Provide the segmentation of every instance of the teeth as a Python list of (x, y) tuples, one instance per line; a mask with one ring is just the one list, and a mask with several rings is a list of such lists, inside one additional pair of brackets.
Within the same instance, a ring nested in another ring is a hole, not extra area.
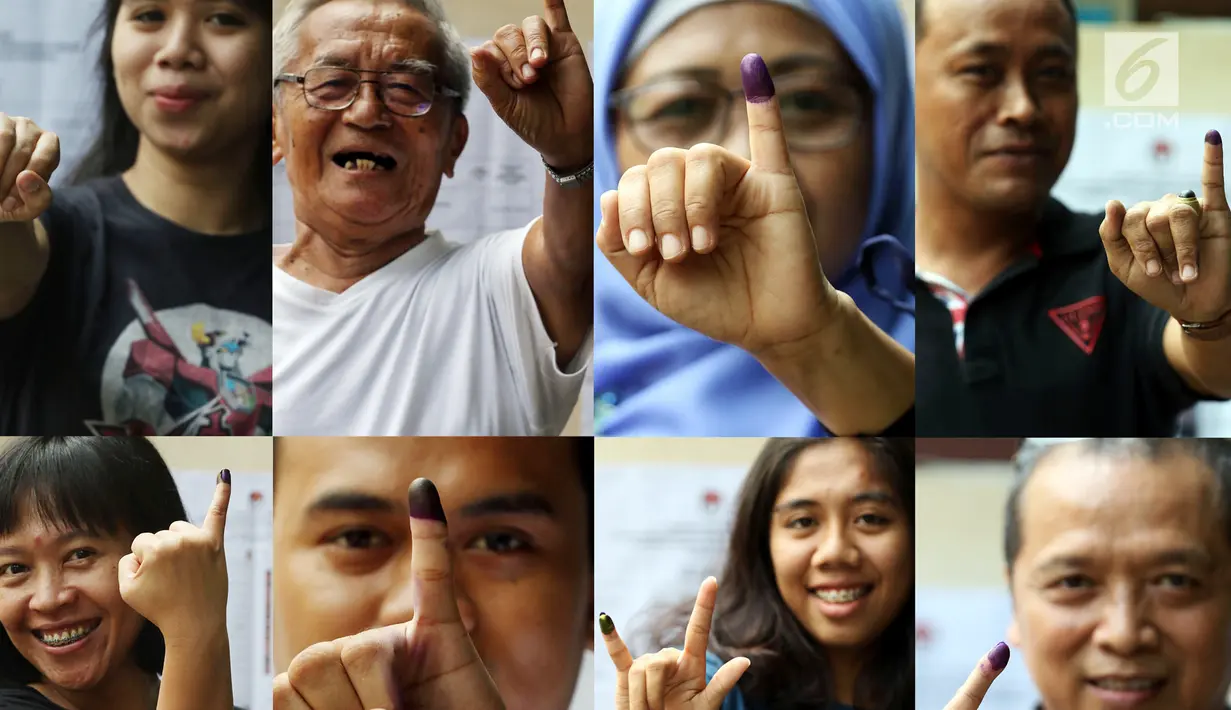
[(376, 161), (369, 159), (351, 159), (346, 162), (344, 167), (348, 170), (354, 170), (369, 171), (383, 169)]
[(1095, 682), (1096, 686), (1106, 689), (1116, 691), (1139, 691), (1148, 690), (1156, 686), (1157, 682), (1149, 679), (1104, 679)]
[(847, 603), (852, 602), (863, 596), (866, 592), (867, 587), (858, 587), (860, 588), (842, 589), (817, 590), (812, 593), (824, 601), (835, 603)]
[(41, 640), (46, 644), (52, 646), (63, 646), (68, 645), (77, 641), (92, 631), (93, 627), (89, 625), (86, 625), (58, 632), (41, 634)]

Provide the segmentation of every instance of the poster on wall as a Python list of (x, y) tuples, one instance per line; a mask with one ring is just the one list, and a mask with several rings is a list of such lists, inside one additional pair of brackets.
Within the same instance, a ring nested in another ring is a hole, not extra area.
[[(229, 590), (227, 616), (235, 705), (250, 710), (271, 710), (273, 673), (272, 654), (272, 517), (273, 487), (272, 474), (232, 471), (232, 492), (225, 533)], [(217, 471), (178, 471), (173, 474), (192, 524), (199, 526), (213, 499)]]
[[(595, 495), (595, 556), (602, 561), (595, 573), (595, 610), (611, 615), (634, 656), (660, 650), (648, 646), (648, 636), (663, 613), (678, 605), (691, 609), (701, 582), (710, 574), (719, 578), (726, 551), (737, 493), (747, 468), (672, 464), (633, 464), (596, 466)], [(596, 707), (610, 707), (615, 692), (613, 667), (597, 628), (595, 632), (596, 666), (594, 694)]]

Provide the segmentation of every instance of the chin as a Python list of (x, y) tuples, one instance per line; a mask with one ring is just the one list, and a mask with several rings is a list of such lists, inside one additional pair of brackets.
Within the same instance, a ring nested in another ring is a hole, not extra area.
[(1023, 179), (1008, 181), (991, 181), (984, 183), (972, 195), (972, 202), (982, 209), (1013, 213), (1027, 213), (1038, 209), (1046, 200), (1050, 193), (1049, 186), (1033, 181)]

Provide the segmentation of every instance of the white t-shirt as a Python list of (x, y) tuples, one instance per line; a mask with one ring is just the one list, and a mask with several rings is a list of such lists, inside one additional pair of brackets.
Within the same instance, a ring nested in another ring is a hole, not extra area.
[(424, 242), (339, 294), (315, 288), (273, 266), (273, 388), (274, 432), (278, 435), (453, 435), (508, 436), (559, 435), (577, 402), (591, 360), (592, 336), (563, 373), (556, 364), (555, 345), (547, 334), (523, 269), (522, 246), (529, 227), (498, 233), (461, 247), (448, 244), (438, 232), (430, 232)]

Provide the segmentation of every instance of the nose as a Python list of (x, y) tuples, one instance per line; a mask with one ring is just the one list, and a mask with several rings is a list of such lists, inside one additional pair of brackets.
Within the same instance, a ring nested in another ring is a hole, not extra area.
[(1127, 589), (1115, 592), (1101, 610), (1101, 617), (1093, 635), (1093, 640), (1100, 648), (1120, 656), (1129, 656), (1150, 648), (1158, 643), (1158, 632), (1150, 620), (1145, 600)]
[(1027, 127), (1032, 126), (1039, 118), (1039, 105), (1025, 77), (1019, 74), (1014, 76), (1006, 77), (1000, 110), (1000, 123), (1014, 123), (1018, 125)]
[(812, 560), (814, 566), (821, 569), (837, 567), (857, 567), (861, 561), (861, 553), (851, 536), (847, 526), (836, 524), (822, 527), (818, 534), (817, 545)]
[(70, 586), (65, 585), (60, 575), (52, 571), (48, 571), (38, 576), (35, 589), (29, 603), (29, 609), (34, 612), (50, 614), (62, 607), (72, 603), (75, 595), (75, 590)]
[(357, 94), (352, 104), (343, 111), (343, 119), (347, 124), (357, 128), (368, 130), (390, 127), (391, 123), (391, 114), (384, 105), (379, 96), (376, 84), (365, 82), (359, 85)]
[(197, 34), (198, 28), (189, 14), (179, 13), (174, 15), (165, 28), (162, 45), (154, 57), (160, 68), (171, 70), (198, 69), (203, 68), (204, 58)]

